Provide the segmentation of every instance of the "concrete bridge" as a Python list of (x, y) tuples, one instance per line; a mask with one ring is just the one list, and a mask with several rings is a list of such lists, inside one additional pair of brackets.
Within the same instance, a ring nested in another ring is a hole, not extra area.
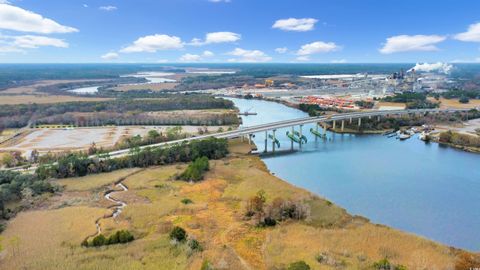
[[(323, 135), (325, 135), (327, 123), (331, 123), (333, 128), (336, 128), (337, 122), (343, 132), (345, 121), (349, 121), (350, 125), (355, 120), (358, 126), (361, 126), (362, 118), (370, 118), (375, 117), (380, 118), (384, 116), (412, 115), (419, 114), (424, 115), (427, 113), (449, 113), (460, 112), (467, 113), (467, 119), (469, 109), (410, 109), (408, 110), (390, 110), (346, 113), (324, 116), (308, 117), (281, 121), (247, 127), (242, 127), (236, 130), (198, 136), (177, 140), (166, 142), (147, 145), (137, 148), (144, 149), (150, 147), (167, 147), (175, 144), (211, 138), (211, 137), (228, 139), (237, 138), (247, 138), (251, 143), (252, 136), (256, 133), (265, 132), (265, 151), (267, 150), (268, 138), (272, 139), (272, 150), (275, 151), (276, 129), (292, 127), (292, 134), (295, 126), (299, 127), (298, 133), (300, 138), (303, 132), (302, 127), (306, 124), (317, 123), (316, 128), (316, 132), (320, 135), (318, 132), (318, 126), (323, 124)], [(130, 148), (110, 152), (102, 155), (101, 160), (107, 157), (112, 158), (120, 158), (131, 154)], [(34, 171), (38, 165), (33, 165), (25, 168), (25, 166), (7, 169), (13, 171)], [(93, 155), (88, 158), (95, 158), (99, 156)], [(269, 137), (268, 134), (269, 131), (273, 132)], [(300, 139), (299, 148), (302, 144)], [(293, 149), (293, 139), (291, 146)]]
[[(265, 132), (265, 150), (268, 142), (267, 132), (272, 131), (272, 140), (275, 140), (275, 133), (277, 129), (298, 126), (300, 135), (302, 135), (302, 127), (306, 124), (317, 123), (316, 127), (318, 133), (318, 125), (323, 125), (323, 134), (325, 134), (327, 123), (332, 123), (333, 128), (336, 128), (338, 124), (343, 132), (346, 120), (350, 123), (356, 121), (359, 127), (361, 124), (362, 118), (367, 118), (388, 116), (409, 115), (432, 113), (442, 113), (467, 112), (471, 109), (410, 109), (406, 110), (385, 110), (379, 111), (357, 112), (337, 114), (325, 116), (308, 117), (281, 121), (247, 127), (242, 127), (236, 130), (187, 138), (179, 140), (172, 141), (148, 145), (140, 147), (141, 150), (147, 147), (162, 147), (178, 143), (186, 142), (210, 138), (210, 137), (230, 139), (235, 138), (248, 137), (249, 142), (255, 133)], [(121, 157), (129, 154), (131, 149), (124, 149), (122, 150), (114, 151), (109, 153), (110, 158)], [(272, 150), (275, 151), (275, 145), (272, 143)]]

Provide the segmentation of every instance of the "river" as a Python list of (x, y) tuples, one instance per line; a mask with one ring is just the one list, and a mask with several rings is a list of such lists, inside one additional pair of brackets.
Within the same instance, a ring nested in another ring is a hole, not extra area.
[[(302, 133), (308, 137), (308, 143), (302, 146), (302, 150), (287, 154), (268, 155), (261, 157), (271, 172), (284, 180), (322, 196), (347, 209), (350, 213), (365, 216), (375, 223), (384, 224), (398, 229), (417, 234), (448, 245), (475, 251), (480, 251), (480, 170), (479, 166), (480, 155), (465, 152), (433, 143), (425, 143), (415, 136), (408, 140), (402, 141), (380, 135), (355, 135), (327, 133), (328, 140), (315, 140), (309, 129), (315, 125), (305, 125)], [(304, 112), (273, 102), (231, 98), (236, 106), (242, 111), (250, 110), (259, 114), (255, 116), (242, 116), (244, 127), (276, 121), (299, 118), (307, 116)], [(275, 133), (280, 142), (280, 150), (290, 149), (290, 141), (285, 134), (288, 129), (280, 129)], [(254, 140), (260, 151), (264, 149), (264, 133), (255, 134)], [(267, 147), (271, 150), (271, 139)]]

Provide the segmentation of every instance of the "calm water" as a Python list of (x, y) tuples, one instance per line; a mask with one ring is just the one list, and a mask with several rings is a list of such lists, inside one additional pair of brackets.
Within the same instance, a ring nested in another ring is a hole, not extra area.
[[(415, 136), (405, 142), (379, 135), (344, 135), (327, 133), (328, 141), (316, 140), (309, 130), (314, 125), (305, 125), (302, 132), (308, 137), (308, 142), (301, 151), (286, 155), (280, 155), (263, 158), (269, 169), (278, 176), (295, 185), (305, 188), (326, 198), (345, 208), (351, 213), (367, 217), (373, 222), (383, 224), (420, 235), (452, 246), (480, 251), (480, 170), (479, 166), (480, 155), (464, 152), (433, 143), (425, 144)], [(276, 103), (254, 100), (232, 99), (241, 111), (250, 109), (259, 115), (243, 117), (243, 126), (248, 126), (275, 121), (305, 117), (305, 113)], [(279, 129), (276, 133), (281, 145), (280, 150), (290, 149), (290, 142), (285, 133), (287, 129)], [(254, 139), (260, 151), (264, 149), (264, 133), (258, 133)], [(271, 151), (271, 140), (267, 148)]]

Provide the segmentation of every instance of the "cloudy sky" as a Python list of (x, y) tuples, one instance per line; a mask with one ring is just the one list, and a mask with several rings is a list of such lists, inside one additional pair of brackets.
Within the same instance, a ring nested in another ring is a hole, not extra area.
[(480, 62), (480, 1), (466, 0), (409, 0), (395, 1), (373, 0), (129, 0), (0, 0), (0, 63), (21, 62), (25, 63), (140, 62), (158, 63), (169, 62), (289, 62), (324, 63), (423, 62), (441, 61), (448, 62)]

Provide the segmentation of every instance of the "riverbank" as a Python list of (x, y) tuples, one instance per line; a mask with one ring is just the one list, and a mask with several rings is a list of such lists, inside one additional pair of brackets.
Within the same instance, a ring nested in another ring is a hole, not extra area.
[[(211, 161), (210, 170), (203, 181), (195, 184), (172, 180), (172, 176), (184, 170), (186, 165), (180, 164), (148, 168), (140, 172), (125, 171), (123, 183), (129, 187), (127, 191), (115, 194), (115, 199), (128, 204), (116, 219), (103, 220), (102, 233), (106, 235), (120, 229), (127, 229), (134, 234), (136, 240), (128, 244), (95, 248), (84, 248), (80, 246), (81, 239), (95, 230), (94, 217), (109, 212), (101, 207), (108, 204), (102, 195), (109, 186), (117, 182), (120, 171), (115, 175), (105, 174), (86, 176), (87, 182), (81, 178), (60, 180), (66, 191), (49, 199), (40, 210), (22, 212), (10, 222), (5, 232), (1, 234), (3, 248), (0, 266), (9, 269), (21, 268), (36, 269), (69, 269), (81, 265), (86, 268), (97, 268), (108, 264), (109, 268), (122, 269), (148, 269), (152, 268), (175, 269), (199, 269), (204, 262), (209, 261), (214, 268), (241, 269), (264, 269), (281, 268), (294, 261), (303, 260), (316, 270), (331, 267), (350, 269), (369, 269), (374, 263), (386, 257), (395, 265), (401, 264), (410, 269), (426, 266), (437, 269), (452, 269), (463, 252), (420, 237), (384, 226), (372, 224), (365, 218), (352, 215), (329, 201), (286, 182), (272, 175), (258, 156), (249, 155), (252, 146), (236, 140), (230, 144), (230, 155), (222, 160)], [(244, 218), (248, 199), (263, 190), (267, 205), (279, 198), (301, 202), (308, 210), (308, 216), (303, 220), (286, 220), (272, 227), (257, 227)], [(173, 226), (180, 226), (201, 243), (204, 251), (191, 253), (184, 245), (171, 245), (168, 235)], [(183, 199), (189, 199), (192, 203), (184, 204)]]

